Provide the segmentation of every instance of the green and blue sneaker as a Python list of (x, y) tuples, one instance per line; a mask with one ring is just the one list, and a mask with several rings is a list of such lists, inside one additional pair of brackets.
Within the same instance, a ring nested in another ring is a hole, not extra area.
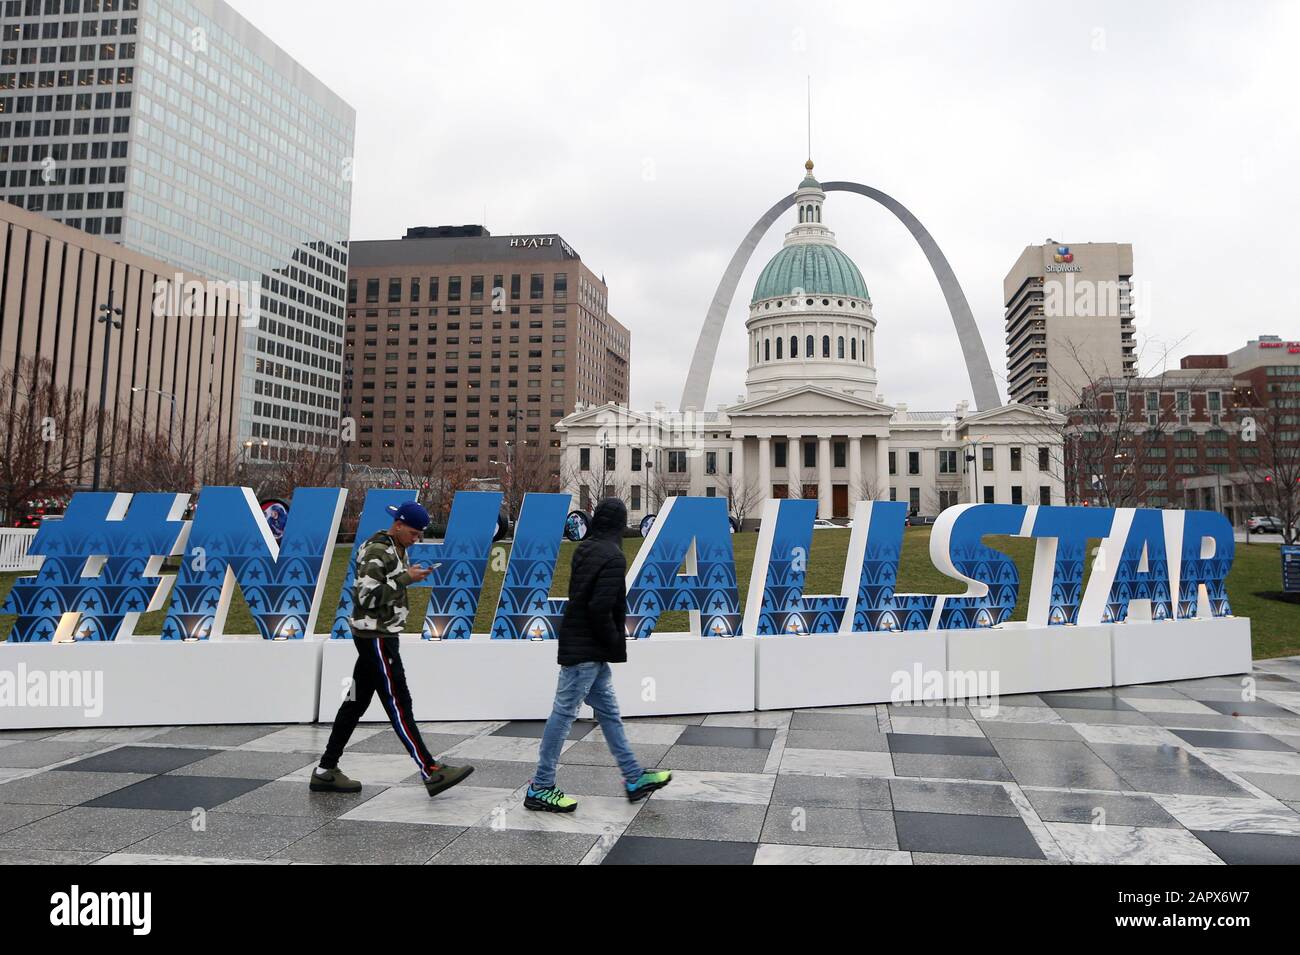
[(635, 783), (626, 783), (627, 800), (634, 802), (645, 798), (653, 792), (666, 786), (672, 780), (672, 773), (668, 771), (648, 771), (643, 773)]
[(530, 784), (527, 790), (524, 802), (525, 808), (530, 810), (563, 813), (570, 813), (575, 811), (578, 804), (576, 800), (566, 795), (557, 787), (553, 785), (543, 789), (536, 789)]

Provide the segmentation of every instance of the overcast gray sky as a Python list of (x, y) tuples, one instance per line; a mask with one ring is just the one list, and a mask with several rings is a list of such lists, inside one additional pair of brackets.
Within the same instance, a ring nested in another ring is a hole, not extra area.
[[(633, 331), (632, 401), (677, 403), (697, 332), (727, 260), (760, 213), (797, 185), (806, 156), (805, 77), (812, 74), (813, 157), (819, 178), (863, 181), (896, 196), (930, 228), (963, 284), (1005, 395), (1001, 281), (1025, 245), (1045, 240), (1133, 242), (1136, 282), (1149, 299), (1144, 366), (1176, 342), (1175, 354), (1229, 350), (1262, 332), (1300, 340), (1300, 253), (1291, 243), (1300, 205), (1300, 3), (684, 3), (622, 4), (289, 0), (230, 0), (236, 8), (354, 106), (358, 114), (351, 238), (397, 238), (409, 225), (484, 222), (494, 234), (558, 231), (610, 285), (610, 311)], [(863, 272), (873, 300), (882, 395), (915, 408), (947, 409), (971, 395), (954, 330), (923, 255), (889, 213), (859, 197), (832, 193), (825, 220)], [(762, 265), (779, 246), (786, 220), (758, 248), (728, 322), (712, 381), (710, 407), (744, 390), (744, 305)]]

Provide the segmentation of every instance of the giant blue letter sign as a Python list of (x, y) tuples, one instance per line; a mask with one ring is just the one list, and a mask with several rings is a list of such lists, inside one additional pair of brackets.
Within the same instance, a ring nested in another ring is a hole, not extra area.
[(110, 640), (131, 636), (140, 613), (160, 609), (174, 578), (157, 574), (164, 558), (176, 552), (187, 529), (181, 518), (189, 495), (166, 493), (83, 492), (74, 495), (62, 520), (42, 522), (33, 540), (30, 553), (45, 555), (37, 575), (17, 579), (0, 613), (18, 613), (10, 638), (16, 642), (50, 641), (55, 639)]
[(423, 630), (424, 639), (469, 639), (473, 628), (503, 495), (498, 492), (471, 492), (457, 491), (454, 498), (443, 543), (417, 543), (408, 548), (408, 562), (424, 563), (434, 568), (429, 576), (411, 587), (429, 587), (431, 592)]
[[(907, 506), (900, 502), (858, 502), (839, 595), (804, 595), (816, 504), (809, 500), (767, 501), (757, 544), (743, 626), (726, 499), (671, 497), (628, 571), (628, 635), (650, 637), (664, 611), (688, 611), (692, 632), (707, 637), (854, 634), (996, 627), (1009, 619), (1016, 602), (1021, 575), (1012, 559), (982, 542), (987, 535), (1029, 536), (1037, 541), (1027, 623), (1034, 625), (1105, 624), (1231, 615), (1225, 582), (1235, 552), (1231, 525), (1214, 512), (964, 504), (943, 511), (930, 536), (930, 560), (939, 571), (968, 585), (959, 595), (896, 593)], [(251, 492), (247, 488), (209, 487), (202, 491), (193, 522), (182, 521), (187, 494), (77, 493), (61, 520), (42, 523), (28, 552), (44, 559), (36, 575), (17, 578), (1, 612), (16, 615), (11, 642), (116, 640), (131, 637), (140, 613), (161, 608), (174, 588), (162, 638), (175, 641), (221, 637), (236, 582), (247, 599), (257, 631), (265, 639), (298, 639), (312, 634), (346, 492), (337, 488), (300, 488), (294, 493), (285, 534), (278, 546)], [(431, 591), (425, 638), (469, 638), (479, 606), (502, 495), (495, 492), (460, 492), (455, 495), (444, 542), (412, 544), (408, 560), (438, 565), (421, 585)], [(564, 494), (528, 494), (525, 499), (491, 628), (496, 639), (552, 639), (557, 633), (566, 600), (549, 596), (570, 499)], [(374, 490), (367, 495), (354, 548), (392, 521), (386, 507), (415, 497), (414, 490)], [(330, 635), (350, 637), (352, 564), (350, 560)], [(1093, 538), (1102, 541), (1081, 598), (1087, 548)], [(181, 555), (180, 571), (174, 577), (159, 573), (169, 555)]]
[[(1110, 533), (1114, 515), (1113, 509), (1049, 506), (1031, 507), (1032, 523), (1027, 535), (1036, 539), (1035, 570), (1032, 580), (1027, 619), (1032, 625), (1064, 625), (1077, 623), (1081, 601), (1087, 543), (1091, 539), (1103, 539)], [(1041, 571), (1050, 567), (1050, 575)]]
[(843, 587), (844, 593), (855, 593), (850, 631), (858, 633), (929, 630), (938, 598), (931, 594), (896, 594), (907, 511), (905, 502), (865, 501), (857, 504)]
[[(642, 547), (629, 573), (627, 630), (630, 636), (647, 637), (653, 632), (662, 610), (691, 611), (692, 630), (711, 637), (727, 637), (740, 635), (741, 617), (726, 498), (721, 498), (670, 496)], [(676, 573), (685, 560), (687, 574)]]
[(288, 524), (278, 545), (250, 488), (208, 487), (202, 491), (179, 571), (172, 606), (163, 629), (163, 639), (177, 640), (208, 639), (222, 634), (235, 582), (239, 583), (258, 631), (264, 639), (302, 639), (312, 632), (347, 491), (339, 488), (297, 488), (292, 497)]
[(568, 598), (553, 598), (549, 596), (565, 524), (571, 505), (571, 495), (554, 493), (528, 493), (525, 497), (515, 531), (492, 629), (493, 639), (555, 639)]
[(1178, 614), (1179, 618), (1225, 616), (1231, 613), (1227, 594), (1226, 579), (1231, 567), (1235, 549), (1235, 540), (1231, 523), (1221, 512), (1203, 511), (1170, 512), (1170, 522), (1182, 519), (1182, 533), (1174, 535), (1176, 552), (1180, 555), (1177, 577), (1179, 581)]
[(942, 573), (968, 583), (967, 593), (956, 596), (943, 596), (936, 629), (965, 629), (995, 626), (1010, 618), (1018, 597), (1019, 573), (1012, 558), (981, 543), (984, 535), (1016, 535), (1023, 527), (1026, 508), (1020, 505), (966, 504), (949, 507), (938, 516), (930, 537), (930, 559)]
[[(1101, 542), (1079, 615), (1080, 623), (1087, 624), (1123, 622), (1128, 619), (1161, 620), (1174, 618), (1164, 511), (1148, 509), (1120, 508), (1115, 510), (1111, 533)], [(1135, 600), (1141, 609), (1129, 607)], [(1181, 541), (1176, 545), (1181, 553)]]
[(406, 501), (416, 499), (417, 493), (414, 489), (369, 489), (366, 495), (356, 531), (331, 629), (331, 636), (338, 639), (353, 639), (350, 623), (354, 606), (353, 590), (355, 582), (356, 558), (366, 540), (379, 531), (387, 529), (393, 522), (392, 515), (386, 510), (389, 505), (397, 506)]
[(805, 596), (803, 590), (813, 537), (813, 524), (817, 511), (817, 500), (774, 500), (765, 503), (744, 618), (744, 631), (752, 635), (835, 633), (840, 630), (848, 600), (842, 595)]

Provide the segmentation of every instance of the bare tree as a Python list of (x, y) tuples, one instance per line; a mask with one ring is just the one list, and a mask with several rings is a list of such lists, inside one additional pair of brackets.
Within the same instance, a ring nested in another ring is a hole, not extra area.
[(521, 509), (524, 496), (531, 492), (556, 491), (556, 481), (552, 474), (550, 449), (539, 440), (525, 440), (508, 448), (504, 457), (495, 459), (501, 470), (501, 486), (503, 494), (503, 505), (513, 519), (517, 519)]
[(888, 487), (880, 487), (875, 479), (864, 476), (860, 476), (856, 482), (851, 483), (849, 489), (851, 511), (857, 501), (870, 500), (884, 500), (888, 498)]
[[(629, 495), (629, 484), (618, 472), (616, 468), (608, 467), (604, 448), (591, 447), (587, 469), (583, 470), (580, 465), (562, 464), (560, 483), (562, 491), (579, 496), (580, 503), (585, 498), (588, 507), (594, 507), (596, 503), (607, 497), (616, 497), (626, 502)], [(651, 469), (646, 482), (651, 485), (658, 477), (657, 469)]]
[(110, 482), (116, 490), (135, 492), (195, 492), (205, 484), (218, 485), (242, 484), (247, 476), (246, 460), (232, 448), (218, 431), (215, 414), (198, 416), (189, 427), (174, 428), (140, 411), (133, 416), (120, 415), (121, 427), (114, 430), (120, 437), (114, 458)]
[(689, 494), (690, 481), (689, 470), (673, 471), (668, 466), (652, 468), (647, 475), (648, 510), (655, 512), (662, 509), (664, 502), (670, 497)]
[(735, 473), (719, 475), (718, 480), (719, 489), (728, 499), (729, 513), (740, 525), (760, 507), (764, 499), (757, 482), (753, 480), (737, 480)]
[[(1106, 507), (1136, 507), (1148, 504), (1152, 495), (1169, 495), (1168, 438), (1179, 426), (1180, 408), (1162, 398), (1167, 391), (1189, 391), (1204, 387), (1207, 377), (1226, 372), (1209, 369), (1174, 379), (1164, 368), (1170, 350), (1164, 349), (1159, 360), (1160, 370), (1137, 376), (1087, 378), (1065, 411), (1068, 419), (1061, 429), (1061, 471), (1065, 478), (1067, 504), (1084, 500)], [(1148, 407), (1146, 393), (1158, 395), (1155, 407)]]
[[(57, 499), (63, 502), (83, 480), (83, 476), (94, 460), (93, 442), (85, 438), (95, 432), (99, 417), (84, 391), (56, 384), (51, 362), (44, 358), (23, 358), (0, 374), (0, 465), (0, 508), (7, 523), (24, 516), (30, 501)], [(112, 455), (114, 446), (111, 442), (103, 454)]]
[[(1298, 537), (1296, 525), (1300, 518), (1300, 427), (1295, 409), (1284, 408), (1284, 402), (1290, 399), (1257, 394), (1253, 388), (1237, 392), (1240, 435), (1239, 455), (1246, 481), (1235, 485), (1261, 516), (1273, 517), (1281, 523), (1283, 543), (1296, 544)], [(1253, 456), (1240, 455), (1243, 446), (1257, 449)]]
[(338, 448), (303, 446), (302, 447), (278, 449), (270, 461), (256, 463), (245, 467), (258, 498), (271, 497), (288, 500), (297, 487), (338, 487), (341, 470)]

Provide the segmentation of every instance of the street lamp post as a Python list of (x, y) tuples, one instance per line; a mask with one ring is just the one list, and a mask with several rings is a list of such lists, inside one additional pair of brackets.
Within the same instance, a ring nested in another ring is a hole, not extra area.
[(506, 414), (510, 416), (512, 440), (507, 440), (506, 444), (507, 452), (507, 477), (508, 485), (506, 493), (507, 510), (511, 512), (509, 516), (512, 521), (518, 516), (515, 512), (514, 489), (514, 474), (519, 437), (518, 436), (518, 426), (519, 412), (516, 400), (511, 399), (511, 407)]
[[(508, 455), (505, 461), (493, 458), (489, 460), (489, 464), (503, 469), (504, 473), (504, 479), (501, 483), (505, 498), (507, 511), (511, 512), (511, 490), (513, 482), (512, 465)], [(506, 442), (507, 447), (507, 451), (509, 451), (510, 442)]]
[(236, 463), (237, 470), (239, 473), (239, 480), (244, 481), (243, 469), (247, 466), (249, 449), (255, 446), (259, 446), (264, 448), (269, 446), (269, 439), (250, 439), (243, 441), (241, 451)]
[(142, 387), (131, 387), (132, 393), (151, 393), (168, 399), (170, 403), (169, 420), (169, 444), (173, 443), (172, 438), (174, 434), (174, 422), (176, 398), (174, 393), (152, 388)]
[(110, 288), (107, 303), (100, 305), (97, 321), (104, 324), (104, 346), (101, 364), (101, 387), (99, 397), (99, 410), (97, 424), (93, 473), (92, 490), (98, 491), (101, 483), (103, 430), (106, 407), (106, 396), (108, 381), (110, 335), (111, 328), (121, 329), (122, 308), (113, 306), (114, 294)]
[(971, 495), (971, 503), (977, 503), (979, 480), (978, 470), (979, 462), (978, 458), (979, 444), (978, 439), (971, 437), (966, 438), (967, 448), (963, 455), (971, 473), (971, 481), (970, 485)]

